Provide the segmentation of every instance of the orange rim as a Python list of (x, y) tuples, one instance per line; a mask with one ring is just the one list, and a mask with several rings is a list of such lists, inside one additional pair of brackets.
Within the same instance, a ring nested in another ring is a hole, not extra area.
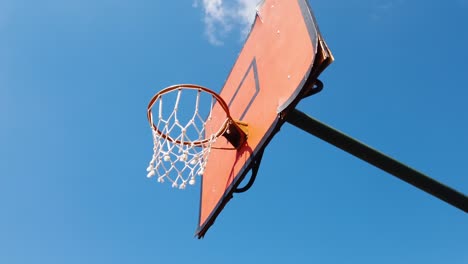
[(227, 116), (226, 120), (223, 123), (218, 131), (213, 135), (217, 138), (224, 134), (232, 121), (229, 110), (228, 106), (224, 100), (215, 92), (205, 87), (197, 85), (191, 84), (177, 84), (163, 89), (154, 95), (150, 101), (148, 105), (147, 112), (147, 117), (151, 128), (162, 137), (174, 143), (178, 144), (199, 146), (204, 145), (212, 140), (211, 138), (206, 138), (202, 140), (190, 141), (184, 141), (176, 140), (164, 133), (160, 131), (154, 123), (152, 113), (152, 108), (155, 103), (159, 99), (165, 94), (169, 93), (175, 90), (180, 90), (184, 89), (202, 91), (208, 93), (213, 96), (223, 109)]

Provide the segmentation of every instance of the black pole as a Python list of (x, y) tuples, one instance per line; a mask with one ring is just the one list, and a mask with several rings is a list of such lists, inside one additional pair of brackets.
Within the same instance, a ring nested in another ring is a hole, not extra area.
[(468, 213), (468, 198), (463, 194), (437, 181), (378, 151), (319, 121), (311, 117), (296, 109), (294, 109), (288, 116), (286, 121), (291, 124), (351, 154), (379, 168), (416, 187)]

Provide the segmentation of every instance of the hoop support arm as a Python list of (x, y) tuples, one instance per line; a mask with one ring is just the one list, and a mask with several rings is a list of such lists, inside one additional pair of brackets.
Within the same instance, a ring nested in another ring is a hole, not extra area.
[(467, 196), (437, 181), (414, 169), (376, 150), (341, 132), (315, 119), (294, 108), (288, 115), (286, 121), (287, 122), (317, 137), (375, 166), (400, 179), (453, 206), (458, 208), (466, 213), (468, 212), (468, 200)]

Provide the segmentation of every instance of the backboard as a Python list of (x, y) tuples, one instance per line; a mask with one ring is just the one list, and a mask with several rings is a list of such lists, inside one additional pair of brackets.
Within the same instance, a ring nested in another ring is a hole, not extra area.
[[(257, 15), (244, 45), (221, 91), (220, 95), (228, 105), (233, 119), (247, 123), (247, 141), (236, 150), (223, 138), (217, 140), (211, 152), (202, 177), (199, 221), (195, 236), (199, 238), (203, 237), (227, 203), (246, 175), (253, 167), (256, 160), (261, 157), (264, 149), (284, 122), (288, 114), (304, 96), (309, 95), (320, 73), (334, 60), (321, 35), (312, 12), (306, 0), (264, 0), (257, 8)], [(214, 105), (212, 119), (206, 123), (214, 127), (224, 121), (216, 116), (225, 116), (221, 108)]]

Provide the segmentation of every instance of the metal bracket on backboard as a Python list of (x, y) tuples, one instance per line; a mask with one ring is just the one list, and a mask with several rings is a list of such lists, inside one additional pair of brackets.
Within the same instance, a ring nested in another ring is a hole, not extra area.
[(234, 148), (238, 149), (239, 148), (246, 142), (248, 134), (248, 124), (244, 122), (240, 121), (230, 121), (230, 122), (226, 131), (223, 135), (234, 147)]
[(249, 180), (245, 186), (240, 188), (236, 188), (234, 191), (234, 193), (242, 193), (247, 191), (251, 188), (255, 181), (260, 165), (263, 155), (265, 148), (264, 148), (260, 151), (259, 151), (258, 155), (254, 161), (253, 164), (252, 168), (252, 172), (251, 176)]
[(324, 86), (322, 81), (321, 81), (318, 79), (316, 79), (314, 83), (313, 83), (310, 88), (309, 86), (302, 97), (302, 99), (316, 94), (322, 91)]

